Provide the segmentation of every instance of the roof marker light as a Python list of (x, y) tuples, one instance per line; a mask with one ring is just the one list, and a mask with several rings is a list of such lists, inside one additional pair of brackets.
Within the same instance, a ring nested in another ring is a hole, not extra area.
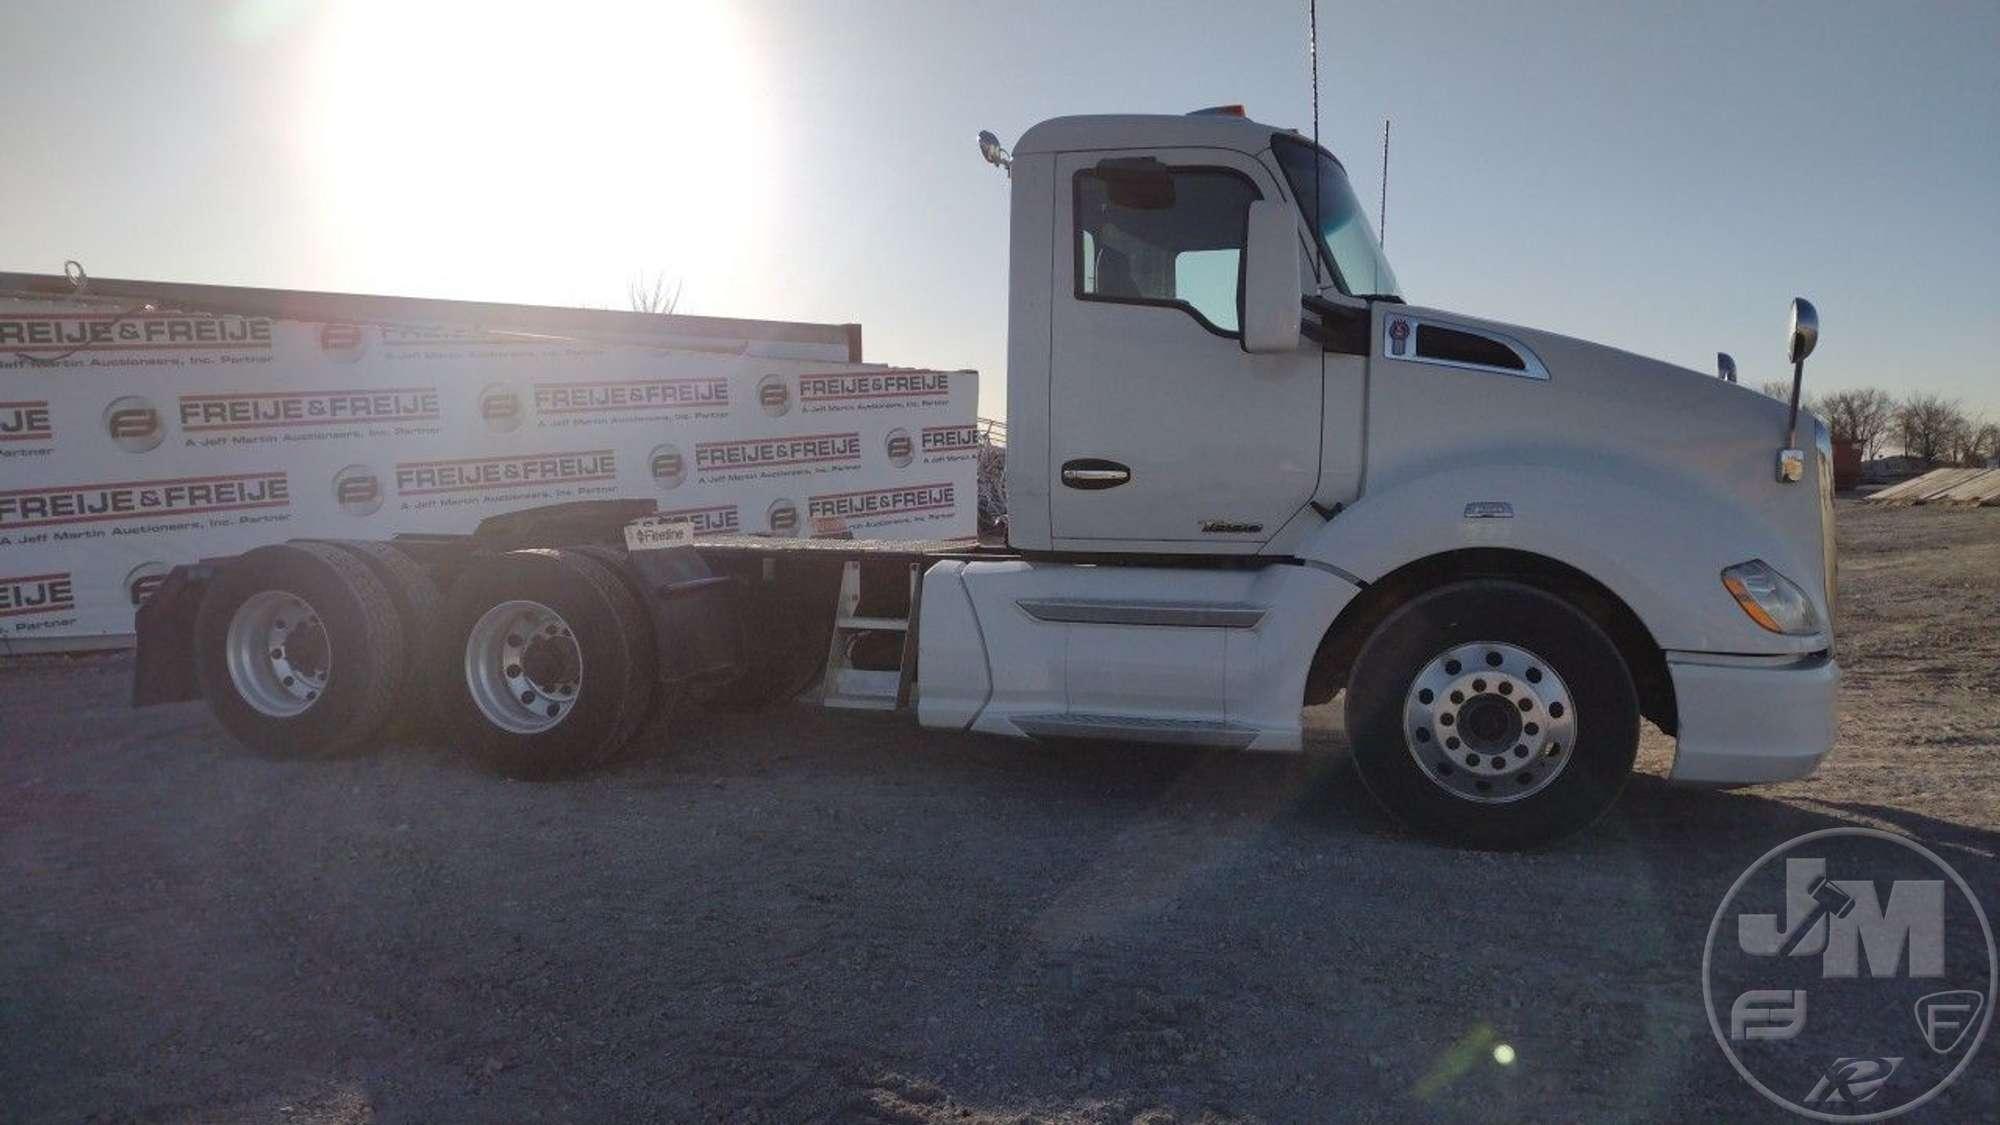
[(1241, 118), (1246, 117), (1245, 107), (1241, 104), (1225, 104), (1198, 109), (1187, 114), (1187, 116), (1225, 116)]

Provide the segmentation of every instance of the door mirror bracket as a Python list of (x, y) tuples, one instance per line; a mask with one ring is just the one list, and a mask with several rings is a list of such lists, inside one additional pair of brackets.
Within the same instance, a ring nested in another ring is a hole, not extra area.
[(1368, 305), (1354, 306), (1333, 301), (1310, 293), (1302, 298), (1302, 307), (1313, 316), (1302, 327), (1303, 334), (1327, 352), (1366, 356), (1369, 352), (1371, 314)]

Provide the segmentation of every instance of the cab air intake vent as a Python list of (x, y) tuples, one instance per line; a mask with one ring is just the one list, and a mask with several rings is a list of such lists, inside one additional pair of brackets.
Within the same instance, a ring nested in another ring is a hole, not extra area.
[(1485, 336), (1429, 324), (1421, 324), (1417, 326), (1415, 350), (1419, 358), (1517, 371), (1526, 371), (1526, 365), (1521, 356), (1506, 344)]

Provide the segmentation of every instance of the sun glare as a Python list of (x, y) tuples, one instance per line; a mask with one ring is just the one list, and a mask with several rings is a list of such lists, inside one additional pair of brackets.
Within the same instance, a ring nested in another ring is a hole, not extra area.
[(515, 5), (363, 2), (333, 12), (318, 28), (298, 140), (344, 277), (369, 274), (420, 282), (428, 293), (615, 301), (633, 272), (661, 270), (693, 279), (716, 273), (755, 230), (771, 177), (762, 174), (763, 82), (738, 16), (721, 3)]

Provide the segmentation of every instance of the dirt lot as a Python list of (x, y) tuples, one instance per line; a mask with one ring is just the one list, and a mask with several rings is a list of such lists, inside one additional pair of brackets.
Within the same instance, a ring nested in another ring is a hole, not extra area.
[[(1719, 900), (1743, 866), (1790, 835), (1839, 824), (1889, 827), (1925, 840), (2000, 909), (2000, 510), (1874, 509), (1842, 504), (1842, 742), (1817, 779), (1748, 792), (1681, 791), (1660, 784), (1667, 743), (1651, 735), (1646, 768), (1606, 823), (1556, 850), (1526, 855), (1457, 853), (1404, 836), (1374, 812), (1350, 769), (1331, 709), (1309, 755), (1243, 757), (1153, 749), (1053, 749), (922, 733), (901, 720), (829, 715), (800, 704), (772, 716), (691, 718), (657, 756), (616, 774), (553, 786), (504, 782), (460, 766), (446, 751), (399, 747), (333, 764), (259, 761), (228, 746), (198, 704), (128, 711), (129, 657), (16, 660), (0, 670), (0, 1120), (317, 1121), (507, 1119), (951, 1120), (1780, 1119), (1732, 1073), (1707, 1030), (1699, 988), (1702, 939)], [(1990, 1041), (1970, 1073), (1914, 1120), (1996, 1119), (2000, 1047)], [(1501, 1040), (1517, 1051), (1512, 1067), (1490, 1061)]]

